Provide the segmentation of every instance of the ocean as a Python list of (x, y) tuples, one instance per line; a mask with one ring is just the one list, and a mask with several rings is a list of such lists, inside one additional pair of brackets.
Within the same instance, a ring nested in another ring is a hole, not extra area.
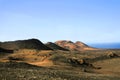
[(99, 48), (112, 49), (120, 49), (120, 43), (96, 43), (92, 44), (87, 44), (92, 47)]

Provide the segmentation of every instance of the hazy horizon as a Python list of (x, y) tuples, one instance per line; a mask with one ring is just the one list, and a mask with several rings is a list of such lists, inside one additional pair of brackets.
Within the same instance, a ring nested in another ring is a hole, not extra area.
[(28, 39), (32, 38), (36, 38), (44, 42), (52, 41), (53, 42), (57, 40), (70, 40), (75, 42), (76, 41), (81, 41), (88, 44), (89, 43), (119, 43), (120, 41), (119, 35), (120, 33), (120, 9), (120, 1), (118, 0), (0, 0), (0, 12), (1, 10), (0, 17), (0, 27), (1, 25), (0, 34), (1, 34), (0, 41), (10, 41)]

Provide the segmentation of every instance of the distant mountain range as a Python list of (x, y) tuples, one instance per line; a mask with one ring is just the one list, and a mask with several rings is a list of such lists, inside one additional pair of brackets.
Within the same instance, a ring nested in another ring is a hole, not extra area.
[(74, 42), (67, 40), (59, 40), (55, 42), (51, 42), (45, 43), (45, 44), (40, 41), (41, 40), (35, 39), (29, 39), (27, 40), (22, 40), (12, 41), (4, 42), (0, 42), (0, 52), (11, 52), (11, 50), (26, 49), (31, 49), (46, 50), (56, 50), (71, 51), (77, 51), (92, 50), (100, 50), (97, 48), (112, 49), (120, 49), (120, 43), (110, 43), (106, 44), (108, 43), (100, 44), (88, 44), (88, 45), (84, 43), (79, 41), (75, 42)]
[(45, 44), (40, 41), (41, 40), (35, 39), (29, 39), (27, 40), (22, 40), (12, 41), (4, 42), (0, 42), (0, 46), (1, 50), (3, 49), (7, 50), (11, 50), (26, 49), (31, 49), (46, 50), (56, 50), (71, 51), (71, 50), (74, 51), (72, 50), (76, 51), (91, 50), (96, 50), (96, 48), (91, 47), (84, 43), (79, 41), (75, 42), (75, 43), (71, 41), (65, 40), (60, 40), (53, 43), (51, 42), (49, 42)]

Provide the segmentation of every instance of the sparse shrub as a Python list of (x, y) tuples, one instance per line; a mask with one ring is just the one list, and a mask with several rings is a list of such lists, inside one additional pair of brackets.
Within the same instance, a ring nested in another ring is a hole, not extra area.
[(51, 60), (56, 61), (65, 62), (66, 64), (67, 60), (66, 57), (62, 55), (58, 54), (55, 54), (51, 56), (50, 59)]
[(107, 52), (107, 56), (111, 58), (116, 57), (118, 57), (118, 55), (113, 52), (109, 52), (108, 54)]
[(81, 64), (82, 64), (86, 63), (84, 59), (80, 59), (79, 62)]
[(9, 55), (8, 60), (12, 61), (10, 60), (15, 61), (19, 61), (24, 59), (22, 58), (18, 58), (16, 57), (10, 56)]
[(70, 63), (78, 65), (86, 64), (85, 60), (83, 59), (79, 59), (81, 60), (69, 58), (68, 61)]
[(34, 58), (34, 60), (37, 60), (37, 58)]

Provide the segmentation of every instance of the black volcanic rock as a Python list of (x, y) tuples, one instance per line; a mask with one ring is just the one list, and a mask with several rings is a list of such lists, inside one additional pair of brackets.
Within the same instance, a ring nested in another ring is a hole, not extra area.
[(49, 42), (45, 44), (47, 46), (54, 50), (58, 50), (69, 51), (68, 49), (63, 48), (59, 46), (54, 43), (50, 42)]
[(0, 53), (13, 53), (13, 50), (9, 50), (1, 48), (0, 49)]
[(37, 39), (30, 39), (26, 40), (20, 40), (14, 41), (2, 42), (0, 43), (0, 47), (8, 50), (12, 50), (23, 49), (32, 49), (45, 50), (52, 50), (52, 49), (46, 46), (40, 41)]

